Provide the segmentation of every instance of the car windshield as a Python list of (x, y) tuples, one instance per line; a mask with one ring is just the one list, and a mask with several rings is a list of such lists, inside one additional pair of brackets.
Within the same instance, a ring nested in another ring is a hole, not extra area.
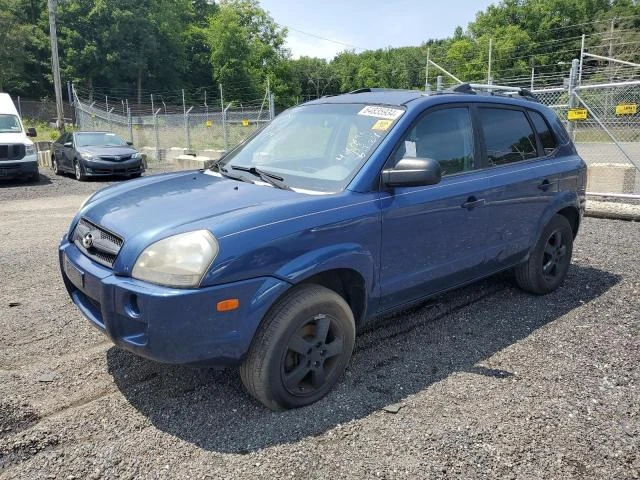
[(17, 116), (9, 114), (0, 114), (0, 133), (18, 133), (22, 131), (22, 128), (19, 120)]
[(289, 188), (321, 193), (333, 193), (344, 189), (404, 112), (403, 108), (397, 107), (357, 104), (314, 104), (292, 108), (281, 114), (246, 143), (236, 148), (218, 164), (221, 172), (253, 181), (261, 181), (248, 169), (258, 169), (261, 173), (276, 176)]
[(127, 146), (127, 143), (117, 135), (112, 133), (75, 133), (77, 147), (90, 146), (115, 147), (118, 146)]

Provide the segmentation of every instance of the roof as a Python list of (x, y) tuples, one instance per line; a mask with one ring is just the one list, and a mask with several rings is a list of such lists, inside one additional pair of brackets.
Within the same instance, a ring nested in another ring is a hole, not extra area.
[(307, 103), (310, 104), (337, 103), (355, 103), (389, 105), (400, 106), (423, 96), (423, 92), (416, 90), (382, 89), (371, 89), (361, 89), (350, 93), (333, 96), (327, 96)]
[(5, 93), (0, 93), (0, 114), (10, 114), (14, 115), (19, 116), (16, 108), (9, 94)]
[[(486, 102), (507, 104), (531, 107), (531, 103), (539, 105), (538, 101), (529, 91), (518, 89), (509, 89), (505, 87), (493, 86), (496, 92), (488, 92), (481, 89), (482, 85), (470, 84), (464, 84), (452, 90), (445, 90), (441, 92), (432, 92), (428, 94), (418, 90), (385, 89), (381, 88), (367, 88), (340, 95), (324, 97), (307, 103), (308, 104), (355, 103), (401, 106), (407, 106), (412, 102), (411, 108), (426, 104), (437, 104), (451, 101), (454, 97), (456, 102), (470, 101), (475, 102)], [(514, 90), (510, 94), (519, 93), (516, 95), (506, 94), (500, 90)]]

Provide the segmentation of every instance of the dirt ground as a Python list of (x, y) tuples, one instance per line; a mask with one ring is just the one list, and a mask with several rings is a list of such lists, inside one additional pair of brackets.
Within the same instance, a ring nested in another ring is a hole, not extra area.
[(377, 322), (357, 338), (354, 355), (345, 378), (328, 397), (305, 409), (271, 413), (244, 393), (236, 371), (159, 365), (117, 349), (83, 318), (67, 296), (58, 271), (56, 245), (85, 196), (110, 182), (78, 182), (44, 172), (38, 184), (0, 183), (0, 479), (167, 478), (524, 478), (528, 479), (571, 478), (616, 479), (640, 478), (640, 227), (639, 223), (586, 218), (575, 246), (574, 261), (564, 286), (552, 295), (538, 297), (521, 292), (507, 273), (433, 299), (426, 305)]

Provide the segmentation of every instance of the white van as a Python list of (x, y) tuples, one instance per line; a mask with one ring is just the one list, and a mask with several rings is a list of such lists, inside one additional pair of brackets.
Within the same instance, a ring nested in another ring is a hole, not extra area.
[(34, 128), (29, 128), (26, 132), (14, 104), (8, 93), (0, 93), (0, 179), (11, 178), (27, 178), (31, 180), (37, 180), (39, 176), (38, 164), (35, 144), (27, 137), (35, 137), (37, 134)]

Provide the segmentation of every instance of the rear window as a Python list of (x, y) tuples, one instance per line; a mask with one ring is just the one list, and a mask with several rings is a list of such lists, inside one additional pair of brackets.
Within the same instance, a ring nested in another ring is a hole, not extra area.
[(542, 144), (546, 156), (549, 155), (557, 148), (557, 143), (553, 134), (549, 126), (541, 114), (535, 111), (530, 110), (529, 113)]
[(491, 166), (503, 165), (511, 163), (535, 158), (538, 156), (537, 152), (535, 135), (527, 118), (524, 111), (498, 108), (484, 108), (480, 109), (480, 119), (485, 140), (488, 160)]

